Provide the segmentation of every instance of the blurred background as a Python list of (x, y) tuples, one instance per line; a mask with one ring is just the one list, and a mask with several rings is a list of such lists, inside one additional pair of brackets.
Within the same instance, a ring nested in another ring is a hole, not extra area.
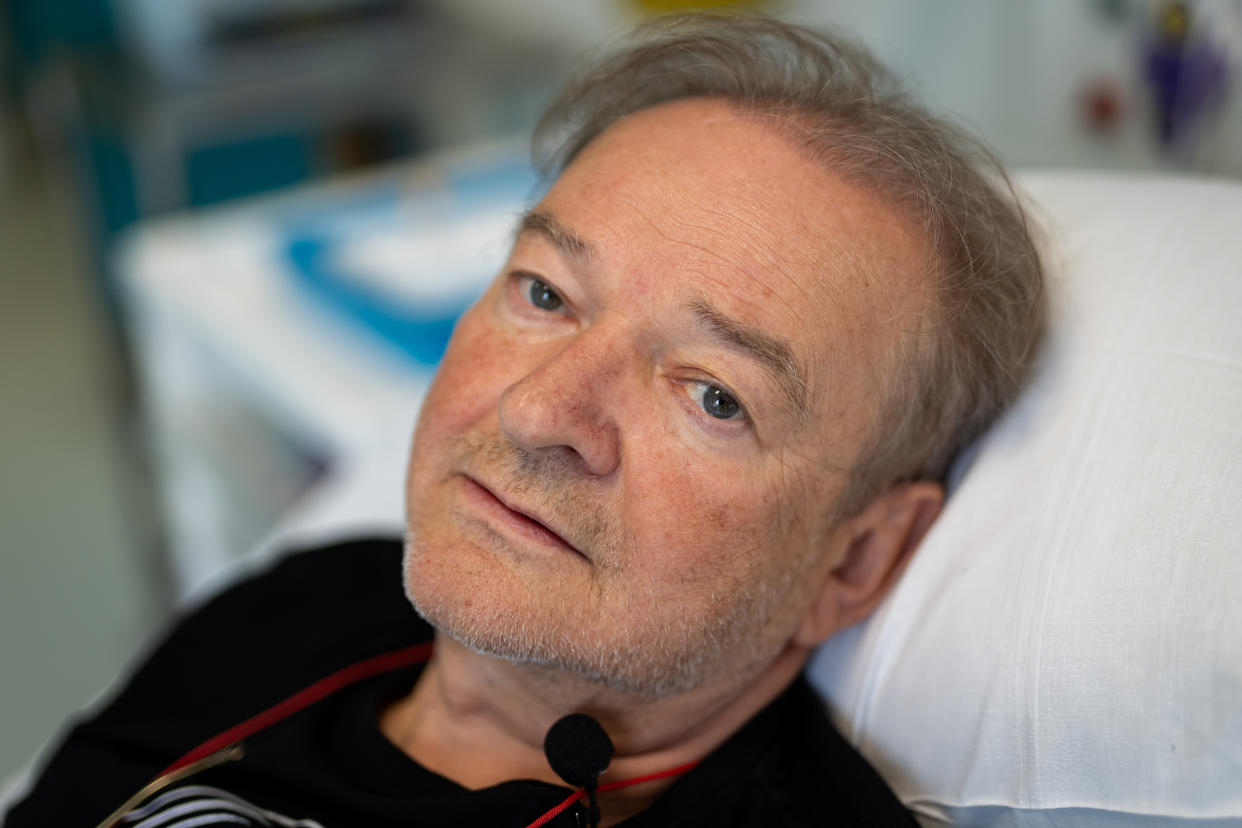
[[(640, 19), (684, 5), (668, 0), (0, 0), (0, 780), (19, 772), (68, 716), (104, 689), (177, 608), (195, 600), (241, 558), (345, 523), (361, 532), (400, 528), (400, 475), (411, 422), (454, 319), (504, 258), (507, 227), (537, 185), (527, 166), (525, 136), (576, 60)], [(871, 45), (927, 104), (971, 126), (1015, 168), (1066, 166), (1242, 178), (1242, 0), (1052, 0), (1048, 2), (775, 0), (750, 5), (801, 23), (841, 25)]]

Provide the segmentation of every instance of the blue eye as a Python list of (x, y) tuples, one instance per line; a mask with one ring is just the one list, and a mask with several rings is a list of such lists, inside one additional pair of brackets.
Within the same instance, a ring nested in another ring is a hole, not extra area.
[(532, 305), (542, 310), (552, 312), (560, 308), (563, 303), (561, 298), (554, 289), (539, 279), (531, 278), (528, 290), (528, 298)]
[(709, 415), (715, 418), (724, 420), (744, 418), (744, 412), (739, 402), (728, 392), (717, 386), (701, 382), (691, 382), (689, 386), (692, 398), (696, 400), (704, 411)]

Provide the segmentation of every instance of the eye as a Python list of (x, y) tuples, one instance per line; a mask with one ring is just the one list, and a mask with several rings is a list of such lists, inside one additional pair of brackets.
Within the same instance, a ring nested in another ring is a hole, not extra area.
[(727, 391), (718, 386), (702, 382), (691, 382), (686, 385), (689, 394), (709, 416), (722, 420), (745, 419), (745, 413), (740, 403)]
[(554, 312), (562, 306), (563, 302), (558, 293), (550, 286), (539, 279), (527, 276), (523, 278), (527, 283), (525, 290), (527, 298), (535, 307), (548, 312)]

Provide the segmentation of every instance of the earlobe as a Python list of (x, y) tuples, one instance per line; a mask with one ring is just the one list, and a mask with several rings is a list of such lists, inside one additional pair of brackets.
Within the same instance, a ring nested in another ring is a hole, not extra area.
[(944, 490), (940, 484), (929, 481), (917, 481), (897, 485), (876, 496), (860, 513), (842, 522), (833, 534), (829, 553), (832, 564), (808, 613), (794, 635), (795, 643), (807, 647), (815, 646), (836, 632), (858, 622), (869, 614), (894, 584), (943, 506)]

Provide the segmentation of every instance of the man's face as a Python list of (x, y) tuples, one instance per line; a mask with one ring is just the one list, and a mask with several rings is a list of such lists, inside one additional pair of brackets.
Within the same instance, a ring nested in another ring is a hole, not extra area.
[(523, 223), (508, 263), (486, 295), (460, 321), (425, 404), (414, 442), (408, 485), (407, 590), (418, 608), (441, 631), (475, 649), (518, 661), (553, 665), (627, 692), (653, 696), (686, 690), (710, 680), (746, 681), (774, 657), (806, 614), (830, 564), (834, 505), (881, 403), (882, 381), (902, 329), (913, 327), (919, 305), (912, 279), (920, 267), (919, 247), (896, 212), (807, 157), (768, 123), (739, 117), (718, 101), (687, 100), (644, 110), (616, 124), (588, 146)]

